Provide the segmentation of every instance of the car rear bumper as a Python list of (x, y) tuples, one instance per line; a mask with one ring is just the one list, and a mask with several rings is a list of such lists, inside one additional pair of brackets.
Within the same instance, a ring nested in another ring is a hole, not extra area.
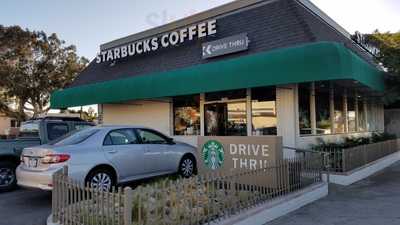
[(16, 171), (17, 180), (17, 184), (23, 187), (45, 190), (49, 191), (53, 189), (52, 179), (53, 175), (57, 170), (43, 171), (32, 171), (24, 169), (20, 167), (18, 167)]

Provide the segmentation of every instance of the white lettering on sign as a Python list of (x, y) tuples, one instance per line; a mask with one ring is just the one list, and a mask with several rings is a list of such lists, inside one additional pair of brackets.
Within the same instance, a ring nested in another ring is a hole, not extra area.
[(240, 34), (221, 39), (217, 40), (211, 42), (203, 43), (203, 58), (205, 59), (218, 56), (229, 54), (233, 53), (247, 50), (250, 42), (248, 38), (247, 33), (243, 33), (241, 34)]
[(261, 153), (262, 156), (265, 157), (269, 157), (269, 146), (267, 145), (247, 144), (230, 144), (229, 146), (230, 154), (233, 155), (253, 156), (257, 156)]
[(253, 170), (262, 169), (267, 167), (268, 160), (246, 159), (248, 158), (232, 158), (233, 164), (233, 169), (248, 169)]
[(188, 41), (194, 40), (195, 37), (199, 38), (204, 38), (211, 35), (215, 35), (217, 33), (217, 29), (216, 20), (210, 20), (212, 21), (203, 22), (192, 26), (168, 33), (162, 35), (158, 37), (154, 37), (132, 43), (107, 50), (98, 53), (96, 59), (96, 63), (100, 63), (104, 62), (113, 61), (117, 59), (121, 59), (130, 56), (139, 55), (141, 54), (159, 50), (160, 47), (165, 48), (172, 46), (176, 46), (181, 43)]
[(268, 160), (267, 159), (263, 160), (257, 160), (256, 158), (260, 156), (267, 158), (269, 157), (269, 145), (249, 144), (229, 144), (229, 152), (232, 156), (233, 164), (233, 169), (248, 169), (253, 170), (265, 168)]

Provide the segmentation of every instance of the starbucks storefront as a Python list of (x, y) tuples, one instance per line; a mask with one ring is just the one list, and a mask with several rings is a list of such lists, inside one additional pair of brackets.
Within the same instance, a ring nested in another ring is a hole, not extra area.
[(197, 145), (197, 136), (282, 136), (284, 146), (297, 147), (306, 147), (320, 139), (335, 141), (350, 136), (369, 135), (372, 131), (383, 131), (383, 106), (380, 100), (384, 90), (383, 73), (374, 62), (371, 56), (351, 40), (348, 33), (307, 0), (287, 1), (250, 0), (246, 1), (236, 1), (178, 21), (101, 45), (99, 54), (68, 88), (52, 93), (51, 108), (63, 108), (94, 104), (98, 104), (102, 124), (123, 124), (144, 125), (161, 131), (181, 141)]

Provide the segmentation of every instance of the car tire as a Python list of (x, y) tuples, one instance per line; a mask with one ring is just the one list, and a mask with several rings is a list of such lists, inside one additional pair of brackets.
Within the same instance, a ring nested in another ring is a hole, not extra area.
[(89, 184), (89, 186), (95, 189), (103, 191), (110, 192), (112, 189), (116, 184), (116, 179), (114, 173), (106, 169), (96, 169), (92, 171), (91, 171), (87, 177), (85, 181), (86, 184)]
[(181, 160), (179, 164), (179, 169), (178, 171), (179, 175), (180, 175), (185, 178), (188, 178), (196, 174), (196, 170), (197, 170), (196, 166), (196, 162), (193, 156), (185, 155)]
[(16, 189), (17, 185), (16, 173), (15, 170), (17, 166), (13, 163), (9, 162), (2, 161), (4, 162), (0, 162), (0, 192), (4, 192), (9, 191)]

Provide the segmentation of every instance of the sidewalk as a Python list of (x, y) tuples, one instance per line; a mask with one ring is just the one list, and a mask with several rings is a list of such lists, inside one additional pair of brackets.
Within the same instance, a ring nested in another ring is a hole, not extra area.
[(393, 165), (382, 172), (348, 187), (336, 186), (331, 186), (329, 196), (321, 200), (309, 205), (270, 223), (268, 225), (400, 225), (400, 162)]

